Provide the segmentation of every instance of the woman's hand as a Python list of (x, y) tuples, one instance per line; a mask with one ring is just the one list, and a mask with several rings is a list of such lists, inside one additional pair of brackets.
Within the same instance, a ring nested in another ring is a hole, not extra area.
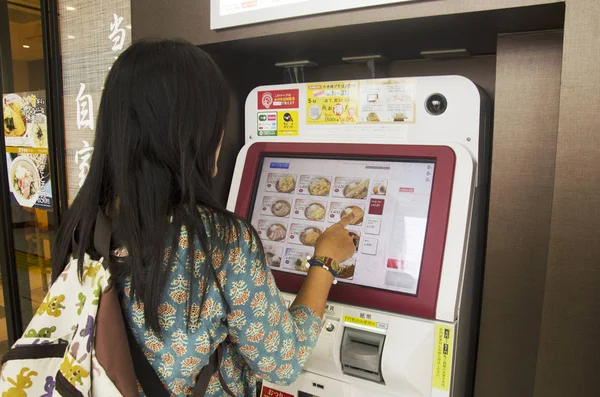
[[(316, 242), (315, 247), (315, 256), (322, 256), (330, 258), (336, 261), (338, 265), (353, 256), (356, 250), (353, 240), (346, 228), (355, 218), (353, 214), (349, 214), (348, 216), (344, 216), (341, 221), (325, 230)], [(332, 273), (325, 269), (319, 266), (311, 266), (307, 276), (291, 307), (300, 306), (306, 306), (312, 309), (319, 317), (323, 317), (327, 297), (334, 279)]]
[(356, 247), (349, 233), (345, 228), (354, 220), (354, 214), (350, 214), (345, 216), (337, 223), (326, 229), (316, 242), (315, 247), (315, 256), (324, 256), (333, 259), (339, 264), (352, 257), (356, 251)]

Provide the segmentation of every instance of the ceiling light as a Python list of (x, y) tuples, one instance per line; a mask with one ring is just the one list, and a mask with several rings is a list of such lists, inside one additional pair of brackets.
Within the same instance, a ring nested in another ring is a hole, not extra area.
[(70, 6), (66, 6), (66, 10), (69, 11), (74, 11), (77, 9), (74, 7)]
[(28, 45), (23, 45), (23, 48), (29, 49), (31, 47)]
[(69, 38), (67, 39), (75, 39), (75, 36), (70, 35), (66, 36)]

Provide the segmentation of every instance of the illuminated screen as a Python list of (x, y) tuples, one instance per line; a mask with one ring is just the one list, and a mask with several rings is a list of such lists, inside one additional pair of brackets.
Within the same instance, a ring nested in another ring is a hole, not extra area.
[(340, 1), (330, 0), (326, 1), (320, 0), (210, 0), (211, 29), (217, 29), (229, 27), (294, 17), (359, 8), (412, 1), (416, 0), (346, 0)]
[(433, 160), (376, 160), (349, 158), (331, 158), (281, 157), (262, 157), (251, 213), (251, 221), (262, 239), (268, 263), (273, 270), (298, 274), (306, 274), (305, 259), (313, 254), (315, 241), (326, 228), (339, 221), (343, 214), (351, 212), (355, 214), (354, 223), (347, 228), (358, 243), (357, 253), (341, 266), (339, 281), (364, 286), (416, 294), (421, 267), (435, 165)]

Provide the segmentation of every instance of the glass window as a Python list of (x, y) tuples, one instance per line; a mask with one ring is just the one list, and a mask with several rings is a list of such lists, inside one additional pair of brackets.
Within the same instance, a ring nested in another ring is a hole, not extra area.
[[(47, 292), (51, 266), (51, 250), (56, 230), (55, 208), (57, 204), (52, 195), (53, 177), (50, 173), (48, 135), (50, 127), (47, 123), (46, 66), (44, 57), (42, 19), (39, 0), (0, 0), (0, 34), (2, 57), (2, 105), (4, 140), (2, 156), (7, 166), (8, 180), (0, 181), (9, 185), (10, 195), (9, 214), (11, 221), (11, 230), (5, 231), (13, 241), (22, 325), (26, 327)], [(6, 321), (1, 321), (0, 326), (0, 355), (6, 351), (7, 345)], [(5, 319), (4, 298), (0, 302), (0, 318)]]

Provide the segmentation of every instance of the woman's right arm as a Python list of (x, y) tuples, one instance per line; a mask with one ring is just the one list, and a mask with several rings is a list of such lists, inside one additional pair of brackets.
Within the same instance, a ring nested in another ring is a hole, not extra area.
[[(321, 319), (323, 315), (328, 295), (333, 282), (333, 275), (328, 271), (319, 266), (310, 268), (307, 276), (291, 307), (300, 306), (305, 306), (311, 308)], [(315, 246), (315, 256), (327, 257), (341, 263), (350, 258), (356, 252), (356, 248), (348, 232), (345, 228), (349, 225), (352, 219), (349, 217), (343, 217), (340, 222), (327, 229), (319, 238)]]

